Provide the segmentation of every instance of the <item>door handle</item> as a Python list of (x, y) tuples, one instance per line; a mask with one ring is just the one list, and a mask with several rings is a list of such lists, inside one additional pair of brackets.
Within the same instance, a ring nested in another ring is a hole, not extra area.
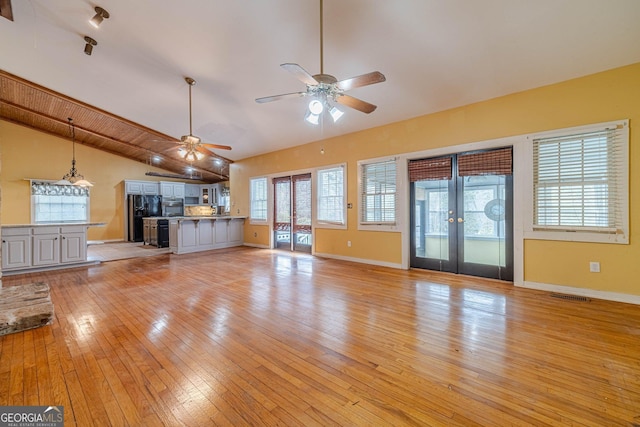
[(465, 221), (461, 218), (459, 218), (457, 219), (458, 223), (462, 223)]
[(454, 218), (449, 218), (448, 221), (449, 223), (453, 223), (454, 222)]

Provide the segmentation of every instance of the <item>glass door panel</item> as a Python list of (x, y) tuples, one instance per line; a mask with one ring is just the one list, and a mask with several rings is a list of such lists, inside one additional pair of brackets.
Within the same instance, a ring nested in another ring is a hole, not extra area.
[[(419, 164), (413, 168), (415, 174), (411, 177), (411, 266), (421, 268), (509, 280), (513, 280), (512, 203), (512, 176), (493, 174), (466, 176), (458, 176), (458, 154), (432, 159), (418, 161), (427, 167), (421, 171)], [(451, 175), (432, 171), (433, 166), (450, 163)], [(451, 163), (439, 162), (451, 158)], [(477, 157), (483, 161), (483, 154)], [(413, 169), (410, 163), (410, 176)]]
[(311, 252), (312, 242), (311, 174), (274, 178), (274, 247), (278, 249), (284, 249), (295, 251)]
[(437, 180), (424, 180), (412, 182), (411, 187), (411, 201), (413, 208), (411, 220), (411, 228), (413, 232), (411, 236), (411, 266), (436, 270), (454, 272), (456, 271), (457, 256), (455, 243), (457, 232), (455, 225), (451, 221), (451, 216), (454, 211), (456, 201), (455, 196), (455, 181), (451, 179), (439, 179)]
[(291, 249), (291, 182), (290, 177), (274, 178), (274, 248)]
[(458, 190), (461, 197), (460, 205), (462, 209), (458, 230), (460, 238), (458, 244), (462, 246), (459, 251), (459, 273), (469, 274), (506, 280), (511, 280), (513, 276), (512, 266), (511, 207), (511, 176), (501, 175), (486, 175), (476, 176), (458, 177), (459, 183)]
[(312, 219), (311, 215), (312, 213), (311, 202), (312, 198), (311, 191), (311, 174), (293, 176), (293, 202), (294, 206), (293, 213), (293, 250), (298, 251), (311, 252), (312, 238)]

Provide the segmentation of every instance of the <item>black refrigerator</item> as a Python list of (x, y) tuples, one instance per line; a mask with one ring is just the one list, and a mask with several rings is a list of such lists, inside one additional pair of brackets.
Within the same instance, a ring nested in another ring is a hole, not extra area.
[(156, 195), (128, 195), (128, 240), (134, 242), (143, 242), (143, 218), (148, 217), (161, 216), (162, 212), (162, 196)]

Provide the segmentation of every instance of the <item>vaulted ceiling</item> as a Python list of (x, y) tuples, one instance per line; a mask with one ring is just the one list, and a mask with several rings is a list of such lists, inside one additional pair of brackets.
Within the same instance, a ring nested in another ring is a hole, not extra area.
[[(339, 122), (313, 126), (303, 121), (306, 104), (304, 97), (257, 104), (254, 98), (305, 90), (305, 85), (278, 66), (286, 62), (298, 63), (311, 74), (320, 73), (320, 0), (181, 0), (102, 0), (98, 3), (81, 0), (0, 0), (0, 16), (10, 2), (13, 20), (0, 18), (0, 117), (68, 138), (67, 117), (73, 117), (80, 143), (147, 163), (159, 159), (158, 167), (183, 175), (190, 164), (205, 181), (219, 181), (228, 174), (228, 162), (317, 140), (353, 132), (633, 63), (640, 62), (640, 1), (634, 0), (341, 0), (324, 0), (323, 31), (323, 71), (340, 80), (377, 70), (386, 75), (386, 82), (354, 89), (349, 94), (379, 106), (371, 115), (348, 108)], [(187, 75), (198, 81), (193, 88), (193, 132), (205, 142), (232, 146), (232, 151), (212, 150), (211, 156), (191, 164), (178, 156), (175, 142), (189, 130)], [(97, 30), (88, 24), (96, 5), (107, 9), (110, 15)], [(90, 56), (84, 53), (86, 35), (98, 41)]]

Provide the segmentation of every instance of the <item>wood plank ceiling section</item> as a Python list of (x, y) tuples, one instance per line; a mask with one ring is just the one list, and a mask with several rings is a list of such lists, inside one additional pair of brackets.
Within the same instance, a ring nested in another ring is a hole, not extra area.
[[(230, 160), (213, 152), (202, 160), (187, 162), (178, 154), (179, 140), (123, 118), (91, 106), (0, 70), (0, 119), (32, 128), (56, 136), (69, 139), (70, 135), (68, 123), (68, 118), (72, 118), (75, 126), (77, 143), (157, 167), (170, 172), (164, 176), (182, 179), (191, 179), (213, 183), (227, 180)], [(187, 173), (189, 166), (194, 172)]]

